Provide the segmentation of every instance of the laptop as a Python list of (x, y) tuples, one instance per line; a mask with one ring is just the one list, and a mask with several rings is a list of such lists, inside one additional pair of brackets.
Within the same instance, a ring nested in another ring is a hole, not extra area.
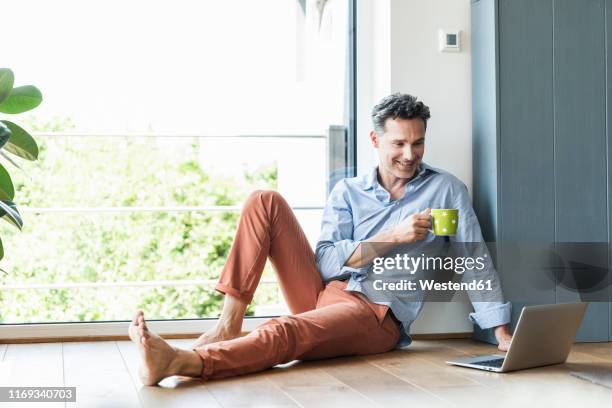
[(506, 372), (549, 365), (565, 363), (587, 307), (587, 302), (570, 303), (532, 306), (523, 307), (509, 348), (506, 354), (497, 354), (447, 361), (448, 364), (496, 372)]

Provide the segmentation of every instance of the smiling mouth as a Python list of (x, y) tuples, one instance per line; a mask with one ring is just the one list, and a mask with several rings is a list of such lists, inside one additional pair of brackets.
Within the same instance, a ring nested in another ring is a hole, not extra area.
[(405, 164), (398, 162), (395, 163), (401, 167), (407, 168), (410, 167), (414, 166), (415, 163), (405, 163)]

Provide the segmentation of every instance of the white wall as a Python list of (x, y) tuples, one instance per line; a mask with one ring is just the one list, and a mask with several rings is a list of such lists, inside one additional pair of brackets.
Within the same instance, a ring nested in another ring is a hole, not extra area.
[[(358, 156), (358, 172), (363, 173), (376, 164), (376, 157), (367, 136), (371, 128), (370, 110), (378, 100), (392, 92), (403, 92), (415, 95), (430, 107), (432, 116), (427, 128), (425, 162), (449, 171), (461, 179), (471, 191), (472, 181), (471, 94), (470, 41), (470, 0), (357, 0), (358, 30), (357, 44)], [(472, 326), (467, 317), (470, 307), (468, 302), (447, 304), (437, 303), (428, 304), (413, 327), (413, 333), (444, 333), (472, 331)], [(438, 32), (440, 28), (461, 30), (462, 49), (460, 53), (440, 53), (438, 47)]]
[[(432, 116), (426, 138), (426, 161), (433, 165), (450, 171), (461, 179), (471, 188), (472, 181), (471, 104), (471, 81), (469, 40), (470, 24), (469, 14), (470, 8), (470, 0), (394, 0), (391, 15), (391, 82), (392, 90), (411, 93), (419, 97), (430, 107)], [(440, 28), (462, 30), (462, 53), (443, 53), (439, 51), (438, 40), (438, 32)]]

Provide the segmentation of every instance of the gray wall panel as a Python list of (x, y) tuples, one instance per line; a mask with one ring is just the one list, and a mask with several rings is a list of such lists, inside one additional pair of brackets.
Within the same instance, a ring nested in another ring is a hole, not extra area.
[[(473, 171), (473, 205), (479, 221), (485, 241), (496, 241), (498, 232), (497, 210), (498, 161), (497, 78), (497, 9), (495, 0), (472, 1), (471, 33), (472, 37), (472, 87)], [(491, 330), (480, 330), (476, 324), (474, 330), (474, 338), (489, 342), (495, 342), (495, 338)], [(492, 256), (497, 259), (496, 253), (492, 251)]]
[[(555, 173), (555, 222), (557, 242), (587, 242), (600, 243), (607, 242), (607, 200), (605, 98), (605, 45), (604, 0), (554, 0), (554, 79)], [(591, 303), (578, 336), (579, 341), (608, 340), (609, 313), (608, 305), (600, 302)], [(608, 256), (607, 251), (590, 251), (588, 260), (581, 254), (571, 250), (562, 256), (581, 258), (570, 264), (566, 263), (564, 273), (585, 274), (602, 273), (598, 267), (607, 266)], [(580, 296), (571, 290), (557, 287), (557, 302), (580, 300)]]
[(494, 241), (497, 234), (497, 193), (498, 175), (497, 168), (498, 164), (497, 153), (497, 94), (496, 61), (496, 9), (494, 0), (481, 0), (472, 4), (472, 86), (473, 104), (472, 108), (473, 146), (473, 204), (478, 217), (485, 240)]
[[(606, 95), (606, 107), (607, 115), (606, 132), (608, 151), (607, 150), (608, 164), (607, 172), (608, 176), (608, 206), (607, 210), (608, 214), (608, 241), (612, 235), (612, 174), (610, 174), (612, 170), (610, 159), (612, 156), (612, 109), (609, 108), (612, 101), (612, 55), (607, 54), (612, 51), (612, 0), (606, 0), (605, 6), (606, 12), (606, 46), (607, 47), (606, 54), (606, 78), (607, 82)], [(608, 315), (609, 313), (609, 320), (608, 339), (612, 342), (612, 302), (609, 302)], [(612, 258), (612, 254), (610, 246), (610, 242), (608, 242), (608, 265)], [(612, 288), (608, 287), (608, 299), (612, 299)], [(612, 279), (610, 270), (608, 270), (608, 284), (612, 283)]]
[(499, 24), (500, 166), (500, 239), (504, 263), (501, 271), (504, 291), (508, 299), (519, 301), (514, 305), (514, 314), (518, 316), (523, 305), (538, 303), (555, 303), (554, 282), (549, 277), (547, 248), (551, 248), (554, 241), (554, 164), (553, 137), (553, 7), (552, 0), (499, 0)]

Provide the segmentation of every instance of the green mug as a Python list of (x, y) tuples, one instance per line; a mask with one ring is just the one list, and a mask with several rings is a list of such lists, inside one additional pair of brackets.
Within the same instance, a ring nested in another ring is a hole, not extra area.
[(458, 224), (458, 209), (431, 209), (432, 224), (432, 228), (431, 232), (438, 236), (452, 236), (456, 235), (457, 228)]

